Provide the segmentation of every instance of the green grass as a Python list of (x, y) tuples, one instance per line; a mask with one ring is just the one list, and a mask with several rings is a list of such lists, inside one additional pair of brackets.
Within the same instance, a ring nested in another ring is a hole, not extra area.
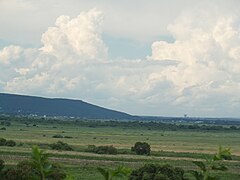
[[(15, 164), (23, 158), (27, 158), (30, 154), (30, 149), (32, 145), (38, 144), (41, 148), (46, 149), (52, 159), (63, 164), (68, 174), (72, 174), (75, 179), (100, 179), (101, 175), (95, 170), (99, 166), (104, 166), (112, 168), (120, 165), (124, 165), (129, 167), (136, 168), (141, 166), (145, 163), (168, 163), (175, 166), (181, 167), (187, 170), (197, 168), (191, 161), (196, 159), (204, 160), (204, 156), (208, 157), (215, 153), (219, 145), (232, 148), (233, 158), (234, 161), (225, 163), (231, 168), (228, 172), (221, 174), (222, 179), (239, 179), (240, 159), (240, 133), (235, 131), (231, 132), (197, 131), (164, 131), (137, 129), (114, 127), (98, 127), (94, 128), (81, 126), (77, 126), (74, 124), (47, 124), (46, 121), (43, 123), (37, 123), (38, 127), (32, 126), (32, 123), (28, 128), (24, 123), (18, 122), (12, 122), (12, 125), (8, 127), (6, 131), (0, 130), (0, 137), (14, 140), (21, 146), (11, 147), (6, 147), (0, 146), (0, 158), (5, 159), (7, 164), (11, 165)], [(117, 148), (121, 154), (117, 155), (101, 155), (84, 152), (88, 145), (112, 145)], [(133, 155), (130, 149), (137, 141), (142, 141), (149, 143), (153, 151), (151, 156), (141, 156)], [(71, 145), (75, 150), (74, 152), (64, 151), (60, 152), (49, 150), (49, 144), (59, 141), (58, 139)], [(74, 137), (69, 139), (65, 138), (51, 138), (57, 134)]]

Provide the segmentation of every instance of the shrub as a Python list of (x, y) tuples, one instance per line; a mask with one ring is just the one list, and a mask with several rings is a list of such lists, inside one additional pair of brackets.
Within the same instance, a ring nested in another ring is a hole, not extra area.
[(3, 126), (0, 130), (6, 130), (5, 126), (4, 128)]
[(237, 127), (232, 125), (231, 127), (230, 125), (230, 129), (235, 130), (239, 129)]
[(94, 145), (88, 145), (87, 150), (86, 148), (86, 152), (94, 152), (94, 154), (96, 150), (96, 146)]
[(33, 169), (30, 164), (29, 161), (21, 161), (23, 162), (19, 162), (15, 168), (7, 169), (2, 171), (0, 175), (0, 178), (4, 180), (16, 180), (14, 179), (21, 180), (30, 180), (37, 179), (33, 177), (36, 176), (32, 173), (34, 172)]
[(10, 146), (11, 147), (16, 146), (16, 142), (12, 140), (7, 140), (3, 138), (0, 138), (0, 146)]
[(5, 146), (9, 146), (12, 147), (16, 146), (16, 142), (12, 140), (7, 140), (5, 144)]
[(4, 162), (1, 158), (0, 161), (0, 174), (1, 172), (5, 166), (4, 163)]
[(7, 180), (13, 180), (20, 179), (18, 175), (18, 173), (15, 168), (11, 169), (8, 169), (4, 171), (3, 170), (1, 177), (2, 175), (2, 179)]
[(51, 164), (48, 160), (48, 155), (46, 154), (36, 146), (35, 145), (32, 149), (32, 155), (30, 160), (28, 161), (23, 161), (19, 162), (15, 168), (8, 169), (4, 171), (0, 174), (0, 179), (9, 180), (38, 180), (42, 179), (55, 180), (62, 180), (66, 178), (66, 174), (60, 166), (55, 164)]
[(117, 154), (117, 149), (115, 147), (111, 146), (98, 146), (95, 151), (96, 153), (101, 154)]
[(24, 160), (26, 161), (22, 161), (17, 164), (16, 171), (18, 175), (18, 179), (35, 179), (33, 178), (39, 175), (34, 171), (33, 165), (30, 161)]
[(6, 122), (1, 123), (1, 125), (10, 126), (11, 126), (11, 122), (4, 121)]
[(94, 145), (88, 145), (87, 150), (86, 148), (86, 152), (93, 152), (99, 154), (117, 154), (117, 149), (115, 147), (111, 146), (98, 146), (98, 147)]
[(63, 136), (58, 134), (59, 135), (53, 135), (52, 138), (65, 138)]
[(145, 142), (136, 142), (134, 146), (135, 147), (133, 147), (130, 149), (136, 153), (136, 154), (141, 155), (150, 155), (150, 153), (151, 149), (149, 144)]
[(132, 171), (132, 172), (129, 179), (132, 180), (144, 179), (163, 180), (183, 180), (184, 178), (184, 170), (180, 168), (174, 168), (173, 166), (169, 165), (162, 165), (148, 164), (136, 170)]
[(24, 143), (22, 142), (21, 141), (18, 145), (19, 147), (24, 146)]
[(2, 138), (0, 138), (0, 146), (5, 146), (6, 142), (6, 139)]
[(54, 150), (58, 150), (69, 151), (73, 151), (73, 148), (66, 143), (62, 142), (63, 141), (58, 141), (58, 142), (51, 144), (50, 147)]
[(69, 136), (64, 136), (64, 138), (65, 138), (69, 139), (74, 137)]

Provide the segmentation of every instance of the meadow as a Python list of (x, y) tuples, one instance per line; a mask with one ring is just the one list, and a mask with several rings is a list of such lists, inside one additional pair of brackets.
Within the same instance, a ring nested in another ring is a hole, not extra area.
[[(231, 147), (231, 151), (233, 156), (233, 160), (224, 162), (230, 169), (226, 172), (219, 172), (218, 174), (223, 179), (240, 179), (240, 130), (223, 131), (175, 130), (158, 130), (145, 128), (143, 123), (142, 128), (126, 127), (117, 126), (113, 127), (98, 126), (94, 127), (90, 126), (86, 123), (85, 125), (78, 124), (74, 122), (62, 123), (46, 120), (42, 121), (38, 120), (34, 123), (34, 120), (29, 121), (29, 123), (27, 118), (23, 120), (10, 120), (11, 126), (0, 125), (0, 129), (5, 126), (6, 130), (0, 130), (0, 138), (15, 140), (18, 145), (14, 147), (0, 146), (0, 159), (4, 160), (8, 166), (15, 166), (20, 161), (29, 158), (32, 145), (37, 145), (46, 151), (50, 155), (50, 159), (61, 164), (69, 175), (74, 179), (102, 179), (101, 174), (97, 171), (97, 167), (115, 168), (122, 165), (134, 169), (142, 166), (147, 163), (155, 163), (162, 164), (167, 163), (187, 170), (198, 169), (191, 161), (197, 160), (204, 161), (204, 158), (210, 156), (215, 153), (220, 144), (224, 147)], [(118, 149), (118, 154), (114, 155), (98, 154), (86, 152), (88, 145), (94, 145), (98, 146), (105, 145), (112, 145)], [(147, 142), (151, 147), (151, 156), (135, 155), (130, 149), (138, 141), (143, 142)], [(59, 140), (69, 144), (75, 151), (63, 151), (51, 150), (49, 144), (57, 142)], [(53, 138), (54, 135), (60, 135), (71, 138)]]

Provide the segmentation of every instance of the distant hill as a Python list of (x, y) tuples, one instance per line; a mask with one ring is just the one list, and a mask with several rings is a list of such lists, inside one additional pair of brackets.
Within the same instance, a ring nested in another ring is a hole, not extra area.
[(87, 103), (80, 100), (76, 100), (56, 98), (46, 98), (31, 96), (20, 95), (0, 93), (0, 113), (5, 114), (12, 114), (17, 115), (15, 114), (27, 115), (32, 114), (42, 116), (46, 115), (47, 116), (58, 116), (79, 117), (84, 118), (105, 119), (131, 119), (133, 116), (125, 113), (108, 109)]

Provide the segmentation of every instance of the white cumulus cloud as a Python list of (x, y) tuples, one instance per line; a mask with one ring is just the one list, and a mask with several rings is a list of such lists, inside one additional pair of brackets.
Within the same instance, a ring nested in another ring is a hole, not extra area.
[(63, 58), (75, 55), (75, 60), (78, 56), (80, 58), (95, 59), (106, 59), (107, 55), (107, 48), (101, 38), (101, 28), (103, 17), (102, 12), (95, 9), (93, 9), (87, 12), (83, 12), (75, 18), (71, 19), (69, 16), (61, 16), (56, 20), (55, 27), (49, 27), (47, 31), (42, 35), (42, 40), (43, 46), (41, 49), (43, 52), (51, 54), (59, 58)]
[(239, 16), (232, 15), (212, 18), (210, 14), (203, 14), (203, 12), (196, 12), (188, 16), (179, 17), (173, 24), (169, 25), (169, 30), (175, 38), (175, 42), (171, 43), (160, 41), (154, 42), (152, 45), (152, 54), (149, 58), (153, 60), (161, 61), (166, 59), (179, 61), (178, 66), (166, 68), (162, 73), (166, 75), (168, 80), (172, 82), (179, 93), (179, 95), (174, 102), (177, 104), (185, 106), (197, 111), (207, 111), (206, 115), (216, 111), (224, 107), (223, 116), (225, 112), (231, 114), (234, 110), (233, 104), (239, 106), (240, 104), (240, 96), (237, 92), (240, 87), (240, 70), (239, 72), (240, 61), (239, 57), (240, 51), (240, 29)]
[(77, 17), (62, 16), (58, 17), (53, 27), (49, 27), (42, 36), (42, 47), (29, 49), (16, 46), (8, 46), (0, 50), (0, 91), (57, 97), (61, 96), (81, 99), (107, 107), (125, 111), (134, 114), (169, 115), (182, 115), (186, 113), (195, 116), (239, 116), (240, 98), (239, 92), (240, 88), (240, 35), (239, 16), (233, 15), (219, 16), (192, 12), (188, 15), (184, 14), (167, 27), (169, 31), (176, 40), (172, 43), (161, 41), (152, 42), (152, 54), (144, 59), (129, 60), (125, 59), (108, 59), (108, 49), (101, 37), (102, 33), (103, 13), (95, 9), (80, 13)]

